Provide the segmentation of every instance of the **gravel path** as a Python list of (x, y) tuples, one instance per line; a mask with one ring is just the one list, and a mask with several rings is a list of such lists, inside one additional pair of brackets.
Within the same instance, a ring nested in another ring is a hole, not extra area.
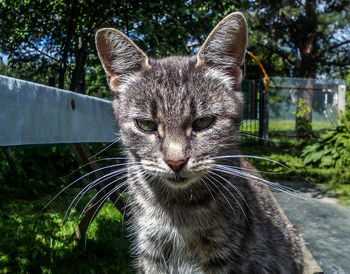
[(317, 186), (306, 182), (289, 182), (285, 181), (279, 183), (293, 188), (298, 191), (297, 195), (307, 199), (296, 198), (290, 195), (276, 191), (273, 192), (276, 198), (290, 220), (298, 225), (301, 233), (309, 249), (318, 263), (325, 273), (343, 273), (350, 274), (350, 207), (345, 207), (337, 204), (336, 199), (329, 193), (321, 189)]

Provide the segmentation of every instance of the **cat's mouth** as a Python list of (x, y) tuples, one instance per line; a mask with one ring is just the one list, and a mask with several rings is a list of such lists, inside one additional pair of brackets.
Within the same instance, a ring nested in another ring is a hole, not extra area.
[(180, 188), (182, 189), (188, 187), (188, 186), (196, 181), (196, 178), (190, 178), (176, 175), (174, 176), (170, 176), (165, 178), (165, 182), (169, 185), (174, 188)]
[(180, 176), (176, 176), (167, 178), (170, 182), (175, 183), (180, 183), (178, 184), (184, 183), (188, 180), (187, 178)]

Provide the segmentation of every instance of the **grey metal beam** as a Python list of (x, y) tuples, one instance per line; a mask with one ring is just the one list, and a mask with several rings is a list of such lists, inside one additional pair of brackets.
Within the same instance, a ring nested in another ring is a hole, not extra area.
[(6, 146), (36, 144), (71, 143), (100, 142), (110, 142), (116, 139), (116, 126), (113, 114), (112, 105), (110, 101), (105, 100), (68, 91), (8, 77), (0, 76), (0, 146)]

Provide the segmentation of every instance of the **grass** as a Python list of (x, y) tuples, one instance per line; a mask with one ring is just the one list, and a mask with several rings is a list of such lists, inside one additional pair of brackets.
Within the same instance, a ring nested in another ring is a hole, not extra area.
[[(63, 225), (62, 220), (66, 206), (73, 196), (65, 194), (65, 203), (55, 203), (47, 210), (40, 212), (48, 198), (28, 200), (22, 200), (12, 199), (2, 203), (0, 214), (0, 233), (2, 237), (0, 244), (0, 273), (125, 273), (131, 273), (130, 260), (128, 253), (129, 245), (125, 229), (122, 229), (122, 217), (118, 210), (110, 203), (106, 203), (90, 228), (87, 236), (86, 247), (84, 239), (78, 240), (72, 236), (79, 221), (76, 215), (72, 217)], [(73, 193), (79, 189), (69, 191)]]
[[(122, 217), (119, 211), (109, 202), (105, 204), (92, 224), (87, 235), (86, 245), (84, 239), (79, 240), (72, 236), (79, 222), (78, 213), (92, 196), (94, 191), (85, 197), (64, 224), (62, 219), (69, 204), (77, 193), (82, 189), (82, 185), (67, 190), (61, 195), (44, 210), (42, 209), (52, 197), (65, 185), (73, 181), (77, 176), (61, 177), (61, 175), (68, 174), (76, 168), (77, 163), (73, 164), (74, 157), (66, 146), (13, 148), (19, 164), (26, 169), (26, 179), (22, 183), (15, 181), (6, 162), (0, 150), (0, 273), (133, 273), (129, 253), (130, 244), (126, 229), (122, 222)], [(49, 162), (57, 158), (61, 161), (51, 166)], [(30, 160), (32, 166), (27, 166), (26, 159)], [(48, 182), (45, 178), (46, 174), (51, 174)]]
[[(269, 124), (269, 133), (272, 135), (283, 135), (281, 136), (288, 134), (295, 134), (295, 121), (270, 121)], [(314, 133), (318, 136), (322, 133), (329, 129), (333, 128), (333, 127), (330, 123), (314, 121), (312, 123), (312, 129)]]
[[(269, 121), (269, 135), (272, 136), (291, 136), (289, 137), (295, 136), (295, 121), (293, 120), (286, 120), (284, 121)], [(259, 122), (256, 120), (244, 120), (241, 126), (241, 131), (248, 131), (254, 134), (258, 134), (259, 130)], [(324, 122), (313, 121), (312, 124), (312, 129), (316, 136), (318, 136), (323, 133), (327, 130), (333, 128), (333, 127), (330, 123)]]

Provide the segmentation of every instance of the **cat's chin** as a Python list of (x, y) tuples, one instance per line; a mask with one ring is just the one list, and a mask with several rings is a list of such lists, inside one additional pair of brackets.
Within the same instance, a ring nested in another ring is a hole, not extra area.
[(198, 178), (192, 178), (180, 177), (182, 176), (177, 177), (173, 176), (175, 177), (171, 177), (163, 178), (163, 180), (166, 184), (172, 188), (177, 189), (182, 189), (186, 188), (197, 181), (198, 181)]

